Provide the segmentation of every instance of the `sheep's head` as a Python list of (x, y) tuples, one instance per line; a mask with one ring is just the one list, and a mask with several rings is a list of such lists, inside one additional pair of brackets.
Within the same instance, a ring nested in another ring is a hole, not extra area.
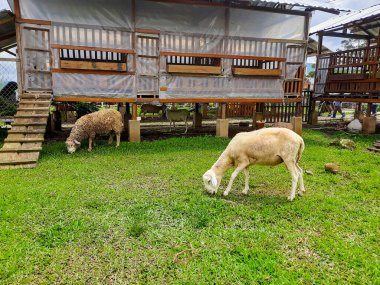
[(206, 171), (203, 176), (203, 181), (206, 189), (208, 193), (212, 194), (216, 194), (219, 187), (221, 181), (221, 177), (218, 177), (213, 170), (209, 169), (211, 170)]
[(66, 145), (68, 153), (72, 154), (73, 153), (80, 147), (81, 143), (79, 141), (70, 139), (69, 137), (66, 141)]

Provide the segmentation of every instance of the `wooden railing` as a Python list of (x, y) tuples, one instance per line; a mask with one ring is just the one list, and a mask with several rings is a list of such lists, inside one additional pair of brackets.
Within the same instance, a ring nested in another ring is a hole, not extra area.
[[(380, 92), (380, 46), (372, 46), (369, 47), (331, 53), (329, 56), (329, 64), (327, 68), (327, 76), (324, 88), (324, 95), (331, 96), (333, 95), (328, 93), (334, 93), (334, 96), (342, 96), (363, 97), (363, 96), (368, 97), (379, 96)], [(316, 74), (319, 74), (317, 69)]]

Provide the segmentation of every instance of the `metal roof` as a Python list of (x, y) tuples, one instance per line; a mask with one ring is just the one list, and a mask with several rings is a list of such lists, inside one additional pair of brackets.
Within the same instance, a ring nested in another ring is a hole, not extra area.
[(16, 38), (15, 21), (15, 17), (13, 13), (9, 11), (5, 10), (1, 10), (3, 11), (0, 11), (0, 51), (7, 50), (10, 48), (14, 47), (16, 44)]
[[(318, 42), (312, 38), (310, 37), (309, 36), (307, 47), (307, 56), (316, 56), (318, 53)], [(327, 53), (331, 53), (333, 51), (326, 47), (327, 46), (322, 45), (322, 49), (321, 53), (323, 54)]]
[[(360, 24), (360, 28), (365, 30), (369, 30), (380, 27), (380, 4), (379, 4), (363, 9), (354, 11), (341, 15), (332, 18), (311, 28), (310, 30), (310, 34), (316, 33), (320, 31), (332, 31), (344, 29), (344, 28), (353, 29), (352, 32), (356, 32), (355, 31), (354, 27)], [(360, 31), (356, 30), (357, 33), (362, 33)]]
[[(334, 0), (230, 0), (229, 3), (240, 4), (245, 3), (251, 6), (255, 6), (273, 8), (280, 8), (279, 5), (286, 5), (286, 9), (300, 8), (305, 8), (317, 10), (320, 10), (337, 14), (339, 14), (339, 11), (349, 11), (346, 9), (344, 10), (340, 9), (335, 5)], [(14, 0), (7, 0), (12, 10), (14, 9)], [(225, 2), (225, 0), (212, 0), (208, 2)]]
[[(284, 1), (278, 0), (250, 0), (250, 2), (254, 3), (258, 6), (262, 6), (260, 4), (266, 3), (270, 5), (270, 6), (266, 5), (266, 7), (275, 7), (279, 5), (280, 4), (284, 4), (290, 6), (289, 8), (297, 7), (310, 8), (317, 10), (319, 10), (331, 12), (348, 11), (347, 9), (343, 10), (338, 8), (337, 7), (333, 0), (318, 0), (320, 1), (314, 0), (282, 0)], [(239, 2), (243, 2), (245, 1), (241, 1)]]

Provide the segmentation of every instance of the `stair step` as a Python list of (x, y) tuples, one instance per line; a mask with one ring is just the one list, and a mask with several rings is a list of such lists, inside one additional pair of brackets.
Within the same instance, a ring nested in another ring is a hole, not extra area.
[(375, 152), (379, 152), (380, 154), (380, 149), (376, 148), (368, 148), (368, 150)]
[(18, 108), (17, 111), (49, 111), (50, 108), (48, 107), (20, 107), (22, 108)]
[(44, 134), (45, 132), (45, 130), (44, 129), (30, 130), (14, 130), (12, 129), (8, 131), (8, 134)]
[(36, 104), (40, 105), (41, 104), (45, 104), (50, 105), (51, 101), (50, 100), (48, 101), (41, 101), (31, 100), (27, 100), (21, 99), (19, 103), (20, 104)]
[(36, 160), (24, 159), (19, 159), (21, 160), (4, 161), (0, 161), (0, 165), (12, 165), (29, 164), (35, 164), (36, 162)]
[(38, 152), (42, 151), (42, 147), (35, 147), (33, 148), (24, 149), (22, 148), (6, 148), (0, 149), (0, 153), (23, 153), (34, 152)]
[(26, 93), (22, 94), (20, 98), (23, 99), (50, 99), (52, 96), (49, 94), (24, 94)]
[(9, 139), (7, 138), (3, 141), (5, 142), (22, 143), (32, 143), (30, 142), (34, 143), (41, 142), (41, 143), (45, 141), (44, 140), (43, 138), (27, 138), (13, 139)]
[(48, 114), (18, 114), (17, 116), (17, 113), (14, 117), (15, 119), (20, 118), (47, 118), (48, 116)]
[(376, 148), (380, 148), (380, 143), (375, 143), (373, 146)]
[(23, 123), (15, 122), (10, 125), (15, 126), (27, 126), (25, 127), (32, 126), (46, 126), (47, 124), (43, 122), (33, 122)]

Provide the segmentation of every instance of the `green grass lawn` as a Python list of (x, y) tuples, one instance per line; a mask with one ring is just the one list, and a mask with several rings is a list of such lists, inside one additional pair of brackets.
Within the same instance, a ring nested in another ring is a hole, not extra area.
[[(236, 179), (232, 193), (226, 198), (221, 196), (222, 188), (216, 196), (205, 194), (201, 176), (215, 161), (230, 140), (210, 137), (179, 138), (136, 144), (123, 142), (118, 150), (101, 141), (91, 154), (84, 148), (72, 155), (67, 155), (63, 142), (45, 144), (37, 169), (0, 171), (0, 284), (276, 284), (380, 284), (379, 241), (380, 155), (364, 151), (380, 136), (349, 135), (341, 133), (329, 136), (317, 131), (304, 130), (306, 148), (300, 164), (302, 168), (314, 172), (304, 176), (307, 193), (291, 202), (286, 200), (292, 180), (283, 165), (271, 168), (255, 166), (251, 168), (250, 194), (242, 197), (243, 174)], [(327, 146), (336, 137), (352, 138), (359, 147), (352, 151)], [(341, 166), (341, 173), (335, 175), (323, 171), (326, 162), (335, 162)], [(225, 176), (222, 185), (225, 189), (228, 180)]]

